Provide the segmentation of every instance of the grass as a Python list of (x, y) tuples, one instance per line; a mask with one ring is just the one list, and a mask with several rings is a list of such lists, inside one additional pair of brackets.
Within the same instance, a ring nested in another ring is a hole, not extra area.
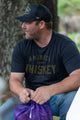
[(53, 120), (59, 120), (59, 117), (53, 116)]

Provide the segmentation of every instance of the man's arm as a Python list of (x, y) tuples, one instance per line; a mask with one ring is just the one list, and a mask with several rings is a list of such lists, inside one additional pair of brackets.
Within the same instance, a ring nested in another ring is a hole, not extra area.
[(67, 77), (63, 80), (60, 82), (50, 86), (51, 87), (51, 91), (54, 91), (53, 94), (54, 95), (63, 93), (75, 90), (79, 88), (80, 84), (80, 69), (74, 71), (68, 76), (70, 77)]
[(30, 98), (31, 94), (33, 91), (29, 89), (24, 87), (23, 84), (24, 77), (24, 73), (18, 73), (12, 72), (10, 76), (9, 85), (10, 83), (10, 90), (14, 93), (20, 98), (21, 102), (25, 103), (30, 101)]
[(80, 69), (78, 69), (74, 71), (68, 76), (70, 77), (67, 77), (63, 80), (60, 82), (47, 86), (45, 86), (37, 88), (32, 97), (32, 101), (33, 100), (38, 103), (41, 104), (42, 104), (48, 100), (53, 96), (59, 94), (71, 91), (78, 89), (80, 85)]

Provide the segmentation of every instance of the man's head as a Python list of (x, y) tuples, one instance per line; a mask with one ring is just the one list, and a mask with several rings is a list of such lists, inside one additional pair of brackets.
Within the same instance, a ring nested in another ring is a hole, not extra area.
[(35, 21), (39, 21), (44, 20), (42, 21), (48, 22), (52, 21), (52, 15), (49, 9), (45, 6), (41, 4), (30, 4), (32, 5), (28, 5), (23, 15), (21, 16), (16, 17), (17, 19), (23, 22), (30, 22)]
[(25, 30), (25, 34), (27, 39), (40, 39), (38, 38), (42, 35), (40, 34), (44, 34), (43, 31), (47, 32), (45, 31), (48, 30), (52, 29), (52, 15), (48, 8), (45, 6), (41, 4), (32, 4), (28, 6), (27, 7), (27, 8), (25, 12), (22, 16), (16, 17), (16, 18), (22, 22), (23, 22), (22, 26), (22, 30), (23, 28)]

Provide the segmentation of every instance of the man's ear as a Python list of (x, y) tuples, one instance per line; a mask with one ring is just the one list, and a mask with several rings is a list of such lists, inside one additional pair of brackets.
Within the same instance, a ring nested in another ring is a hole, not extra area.
[(41, 20), (43, 21), (40, 21), (39, 25), (40, 29), (41, 29), (45, 28), (45, 21)]

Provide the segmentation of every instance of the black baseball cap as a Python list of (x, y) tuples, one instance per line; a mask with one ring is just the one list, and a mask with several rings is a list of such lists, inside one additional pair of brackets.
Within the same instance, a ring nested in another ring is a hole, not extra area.
[(44, 20), (42, 21), (48, 22), (52, 21), (52, 15), (49, 9), (45, 6), (41, 4), (31, 4), (29, 5), (28, 5), (23, 15), (21, 16), (16, 17), (16, 19), (17, 19), (23, 22), (28, 22), (35, 21), (39, 21)]

